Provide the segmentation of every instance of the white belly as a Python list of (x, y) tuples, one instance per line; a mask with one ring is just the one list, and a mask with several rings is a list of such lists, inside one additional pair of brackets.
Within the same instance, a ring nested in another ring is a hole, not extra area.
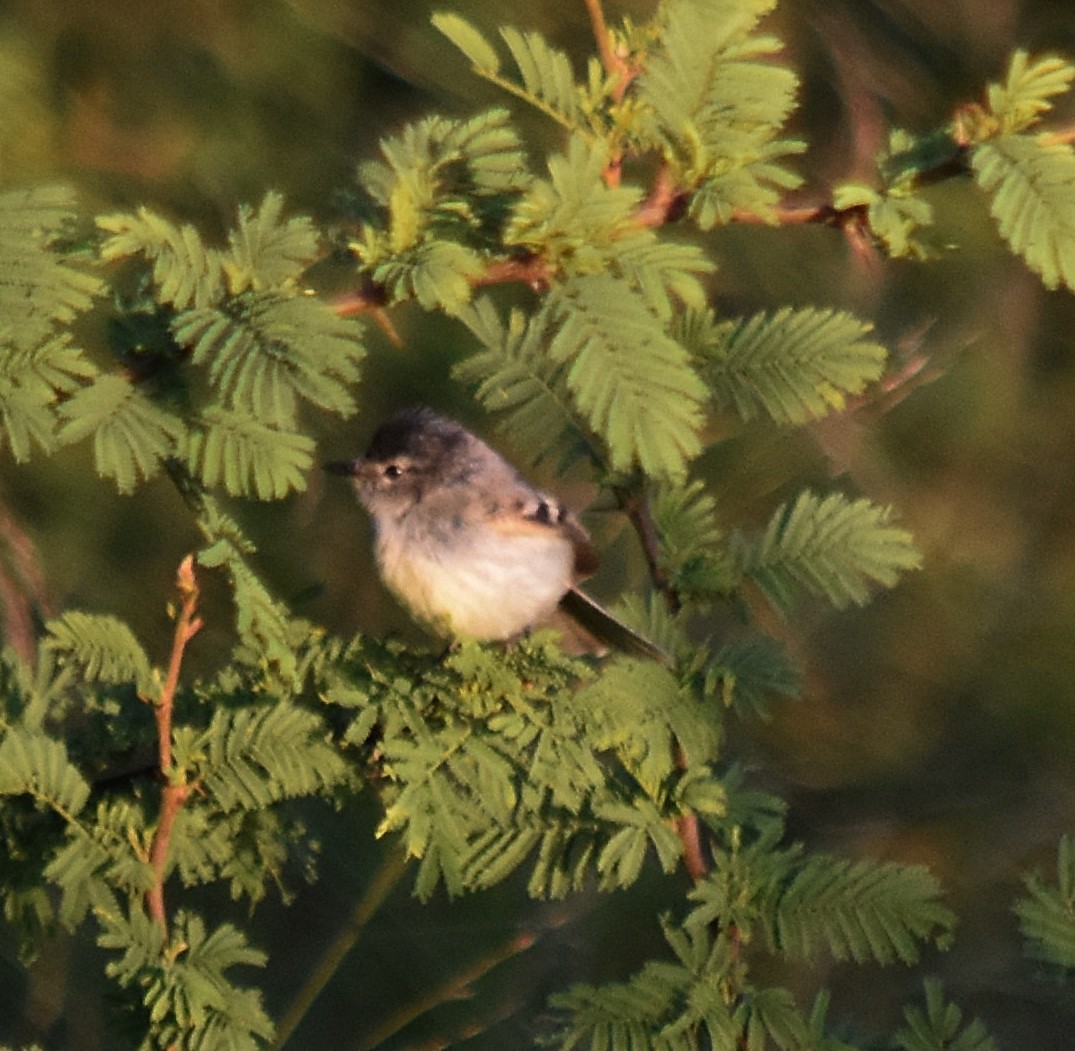
[(506, 532), (468, 527), (466, 543), (386, 543), (383, 536), (377, 542), (381, 572), (386, 584), (414, 616), (438, 634), (481, 640), (510, 638), (548, 618), (573, 582), (574, 553), (571, 543), (552, 528), (535, 532)]

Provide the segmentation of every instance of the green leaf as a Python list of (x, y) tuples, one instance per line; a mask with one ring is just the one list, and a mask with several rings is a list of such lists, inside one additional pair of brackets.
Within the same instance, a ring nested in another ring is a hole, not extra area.
[(668, 575), (673, 588), (683, 601), (705, 601), (731, 590), (723, 532), (717, 524), (716, 503), (702, 481), (694, 480), (684, 486), (662, 485), (654, 493), (651, 500), (651, 511), (660, 547), (660, 564)]
[(823, 945), (836, 960), (873, 961), (884, 964), (898, 960), (910, 965), (918, 960), (922, 940), (947, 940), (956, 921), (952, 912), (940, 904), (941, 886), (935, 877), (924, 867), (866, 860), (854, 861), (816, 854), (805, 861), (778, 895), (767, 934), (773, 949), (790, 958), (809, 958)]
[(672, 163), (680, 181), (695, 190), (690, 213), (704, 230), (740, 211), (767, 218), (780, 193), (798, 184), (799, 178), (776, 163), (784, 156), (802, 150), (802, 144), (777, 138), (794, 107), (798, 80), (792, 72), (764, 59), (779, 52), (781, 45), (775, 38), (754, 33), (758, 22), (773, 7), (776, 0), (670, 0), (661, 7), (659, 22), (661, 32), (639, 80), (639, 101), (650, 111), (645, 133)]
[(781, 988), (757, 988), (747, 996), (746, 1048), (765, 1047), (769, 1037), (783, 1051), (795, 1051), (808, 1046), (808, 1030), (806, 1022), (796, 1007), (794, 996), (789, 990)]
[(741, 714), (765, 717), (769, 714), (769, 701), (772, 696), (799, 697), (801, 689), (801, 674), (783, 645), (768, 636), (749, 635), (725, 641), (704, 665), (702, 687), (706, 695), (719, 697), (726, 706), (733, 707)]
[(574, 274), (586, 274), (612, 266), (620, 248), (634, 239), (645, 245), (655, 244), (655, 233), (639, 226), (633, 214), (641, 201), (641, 193), (637, 188), (625, 186), (609, 187), (601, 176), (608, 159), (606, 146), (571, 137), (566, 154), (553, 154), (548, 161), (549, 179), (534, 179), (516, 204), (504, 236), (505, 243), (539, 253), (551, 268)]
[(1019, 49), (1013, 54), (1003, 83), (991, 83), (987, 89), (987, 100), (990, 111), (999, 121), (1000, 135), (1010, 135), (1023, 131), (1039, 122), (1042, 116), (1053, 108), (1053, 97), (1067, 92), (1075, 75), (1075, 66), (1056, 56), (1043, 56), (1031, 59), (1026, 51)]
[(621, 657), (610, 663), (600, 677), (580, 691), (577, 701), (591, 714), (593, 729), (602, 749), (614, 750), (625, 768), (638, 782), (651, 799), (661, 800), (668, 780), (683, 762), (687, 768), (699, 767), (716, 760), (723, 737), (720, 712), (683, 688), (669, 669), (651, 660)]
[[(363, 164), (359, 176), (365, 189), (386, 214), (383, 230), (373, 223), (365, 225), (351, 247), (361, 263), (377, 281), (386, 282), (398, 298), (415, 293), (411, 271), (425, 269), (434, 286), (444, 283), (449, 275), (434, 273), (438, 268), (468, 277), (477, 272), (476, 248), (501, 249), (499, 230), (508, 204), (528, 178), (525, 153), (504, 109), (493, 109), (463, 122), (434, 117), (407, 126), (401, 134), (381, 142), (384, 161)], [(466, 301), (459, 284), (445, 298), (450, 304)], [(423, 292), (428, 301), (437, 302), (437, 292), (430, 296), (428, 286)]]
[(92, 434), (96, 467), (101, 476), (114, 478), (120, 493), (131, 493), (142, 480), (151, 478), (158, 470), (163, 460), (174, 455), (184, 434), (183, 422), (159, 407), (137, 387), (123, 376), (115, 373), (99, 375), (92, 384), (79, 390), (58, 409), (66, 421), (58, 437), (62, 444), (76, 443)]
[(521, 84), (501, 74), (500, 61), (495, 49), (471, 24), (455, 14), (439, 13), (433, 16), (432, 22), (470, 61), (476, 74), (525, 101), (570, 130), (579, 128), (579, 94), (570, 60), (565, 52), (550, 45), (540, 33), (532, 31), (524, 33), (511, 27), (501, 28), (500, 33), (507, 46), (521, 77)]
[(479, 73), (497, 74), (499, 66), (499, 60), (495, 50), (476, 28), (455, 13), (441, 12), (433, 15), (431, 21), (434, 27), (449, 39), (470, 61)]
[(95, 377), (96, 369), (77, 347), (72, 345), (67, 334), (62, 334), (26, 349), (13, 343), (0, 348), (0, 431), (6, 439), (17, 462), (24, 462), (30, 458), (33, 443), (48, 451), (53, 450), (57, 444), (58, 407), (63, 400), (82, 387), (82, 381)]
[(765, 312), (743, 320), (714, 326), (705, 354), (704, 374), (721, 408), (733, 408), (742, 419), (750, 421), (762, 411), (780, 424), (797, 424), (845, 407), (848, 394), (860, 394), (868, 383), (881, 377), (887, 354), (881, 345), (866, 338), (873, 326), (845, 312), (813, 308), (794, 309), (786, 306), (773, 313)]
[(281, 218), (284, 202), (282, 194), (269, 191), (256, 210), (245, 204), (240, 207), (236, 224), (228, 238), (230, 253), (221, 260), (231, 294), (236, 295), (248, 290), (279, 289), (293, 284), (318, 253), (318, 233), (311, 220), (305, 216), (292, 217), (284, 222)]
[(136, 971), (128, 965), (127, 971), (136, 976), (153, 1024), (152, 1031), (159, 1046), (188, 1047), (195, 1051), (209, 1051), (213, 1048), (233, 1048), (237, 1051), (254, 1051), (272, 1037), (275, 1028), (262, 1006), (260, 991), (236, 988), (224, 972), (235, 966), (264, 966), (266, 954), (249, 946), (243, 933), (228, 923), (209, 932), (201, 917), (183, 910), (177, 914), (171, 932), (180, 951), (171, 950), (168, 958), (161, 952), (158, 960)]
[(224, 292), (222, 253), (206, 246), (195, 228), (189, 224), (177, 225), (142, 206), (136, 214), (118, 213), (99, 216), (96, 224), (111, 235), (101, 247), (101, 258), (106, 262), (141, 254), (150, 262), (159, 300), (178, 309), (207, 306), (218, 300)]
[(563, 367), (548, 356), (546, 347), (548, 336), (546, 315), (540, 314), (527, 318), (519, 311), (513, 310), (505, 327), (489, 297), (482, 297), (461, 312), (458, 318), (481, 343), (485, 349), (465, 359), (453, 368), (453, 376), (464, 382), (477, 383), (475, 396), (489, 411), (506, 413), (501, 425), (519, 447), (529, 451), (534, 462), (559, 452), (562, 466), (591, 451), (589, 440), (575, 420)]
[(640, 295), (655, 315), (665, 322), (672, 320), (673, 300), (701, 308), (707, 296), (698, 276), (714, 269), (699, 245), (675, 242), (637, 221), (636, 211), (642, 201), (640, 191), (633, 187), (607, 185), (602, 174), (608, 161), (607, 146), (572, 137), (566, 155), (554, 155), (548, 160), (549, 179), (533, 179), (513, 210), (503, 241), (541, 257), (551, 272), (570, 277), (584, 277), (604, 271), (622, 278)]
[(83, 808), (89, 797), (89, 786), (77, 769), (70, 761), (64, 744), (39, 733), (10, 727), (0, 741), (0, 796), (25, 794), (58, 811), (66, 820), (72, 820)]
[(936, 979), (927, 979), (923, 982), (926, 1000), (926, 1011), (916, 1007), (907, 1007), (904, 1011), (906, 1025), (896, 1034), (895, 1045), (903, 1051), (998, 1051), (997, 1045), (978, 1018), (973, 1020), (962, 1029), (963, 1013), (956, 1005), (945, 1001), (942, 984)]
[(218, 710), (193, 750), (204, 754), (204, 759), (197, 765), (196, 774), (215, 804), (225, 811), (236, 809), (257, 810), (282, 799), (312, 795), (347, 780), (347, 764), (329, 742), (327, 728), (319, 717), (290, 703), (281, 703), (270, 707)]
[(1015, 909), (1020, 921), (1020, 928), (1027, 942), (1027, 954), (1068, 969), (1075, 969), (1075, 844), (1070, 836), (1061, 837), (1058, 851), (1056, 884), (1052, 885), (1044, 881), (1040, 874), (1030, 875), (1025, 881), (1028, 894), (1016, 902)]
[(886, 188), (883, 192), (860, 184), (843, 184), (833, 189), (833, 207), (839, 211), (846, 211), (856, 207), (865, 208), (867, 224), (873, 237), (884, 246), (892, 258), (909, 257), (923, 259), (929, 254), (915, 236), (919, 228), (932, 224), (932, 206), (911, 190), (915, 182), (908, 175), (906, 188)]
[(692, 367), (686, 351), (669, 336), (642, 298), (623, 281), (603, 273), (568, 280), (549, 294), (546, 310), (557, 328), (548, 352), (552, 359), (567, 366), (566, 383), (587, 423), (605, 442), (613, 470), (629, 471), (637, 467), (657, 478), (682, 478), (688, 463), (700, 451), (701, 404), (707, 391)]
[(991, 197), (990, 208), (1001, 235), (1040, 277), (1047, 288), (1054, 289), (1062, 283), (1075, 290), (1075, 151), (1067, 144), (1046, 142), (1043, 138), (1004, 136), (981, 143), (973, 149), (971, 160), (977, 184)]
[(524, 33), (510, 27), (503, 27), (500, 32), (519, 70), (523, 84), (522, 96), (566, 128), (573, 131), (578, 125), (579, 108), (578, 93), (570, 60), (565, 52), (549, 45), (541, 34), (533, 31)]
[(324, 304), (310, 297), (284, 295), (272, 291), (247, 293), (228, 303), (228, 308), (209, 308), (184, 311), (175, 318), (171, 328), (178, 344), (192, 348), (191, 363), (207, 366), (210, 380), (230, 409), (256, 417), (259, 422), (286, 430), (296, 426), (300, 397), (325, 410), (345, 416), (354, 413), (354, 402), (348, 387), (356, 382), (365, 351), (360, 339), (362, 327), (351, 319), (340, 318)]
[(295, 675), (297, 663), (291, 642), (288, 612), (271, 594), (247, 562), (247, 557), (255, 553), (254, 547), (234, 522), (220, 511), (214, 499), (208, 494), (202, 494), (202, 511), (198, 524), (208, 546), (198, 552), (198, 564), (211, 568), (221, 568), (229, 575), (236, 612), (236, 628), (240, 638), (258, 662), (265, 661), (279, 668), (282, 675), (289, 680)]
[(149, 659), (128, 625), (112, 616), (71, 611), (48, 622), (45, 647), (60, 659), (75, 662), (85, 680), (117, 685), (133, 683), (140, 694), (148, 698), (155, 696), (157, 685)]
[(71, 190), (57, 186), (43, 186), (28, 190), (10, 190), (0, 194), (0, 313), (2, 338), (24, 350), (34, 347), (51, 336), (57, 323), (68, 323), (89, 307), (101, 288), (100, 279), (71, 266), (55, 248), (56, 242), (75, 217), (75, 196)]
[(314, 441), (305, 434), (283, 430), (262, 423), (247, 413), (214, 406), (203, 412), (200, 428), (189, 433), (184, 454), (189, 465), (207, 488), (222, 485), (227, 493), (236, 496), (253, 496), (261, 500), (281, 499), (293, 491), (304, 491), (306, 484), (306, 475), (313, 462)]
[(406, 253), (375, 268), (373, 275), (376, 281), (385, 285), (393, 302), (413, 297), (426, 310), (440, 308), (450, 314), (456, 314), (469, 302), (476, 279), (484, 272), (484, 263), (475, 252), (453, 241), (444, 240), (423, 243), (411, 249)]
[(738, 537), (737, 563), (778, 609), (787, 613), (802, 591), (825, 597), (839, 609), (851, 603), (862, 604), (868, 599), (871, 580), (889, 588), (895, 584), (901, 572), (920, 567), (921, 558), (908, 532), (890, 524), (891, 510), (874, 505), (865, 499), (850, 500), (837, 492), (824, 497), (804, 491), (793, 504), (782, 505), (774, 514), (760, 540), (750, 542)]

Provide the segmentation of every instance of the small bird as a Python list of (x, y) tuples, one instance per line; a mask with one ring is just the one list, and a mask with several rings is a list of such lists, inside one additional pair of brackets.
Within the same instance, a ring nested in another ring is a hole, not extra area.
[(586, 529), (561, 502), (531, 486), (503, 457), (461, 425), (425, 407), (407, 409), (390, 418), (375, 433), (364, 457), (324, 465), (328, 472), (351, 477), (359, 500), (371, 516), (375, 532), (374, 558), (384, 583), (421, 624), (439, 637), (502, 641), (549, 624), (562, 628), (572, 649), (600, 653), (605, 642), (624, 651), (670, 663), (666, 653), (612, 616), (575, 586), (597, 569), (598, 557)]

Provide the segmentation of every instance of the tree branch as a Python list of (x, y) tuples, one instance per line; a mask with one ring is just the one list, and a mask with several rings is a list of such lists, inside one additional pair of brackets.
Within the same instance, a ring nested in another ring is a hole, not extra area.
[(663, 595), (671, 611), (676, 613), (681, 607), (681, 599), (673, 587), (660, 558), (660, 540), (648, 501), (642, 491), (626, 486), (614, 486), (613, 492), (620, 508), (629, 520), (637, 535), (646, 561), (650, 579), (657, 591)]
[(172, 833), (176, 819), (190, 793), (191, 785), (173, 781), (172, 728), (174, 701), (186, 646), (203, 625), (196, 613), (198, 590), (193, 569), (193, 555), (188, 555), (179, 566), (176, 581), (180, 602), (167, 673), (154, 709), (158, 738), (158, 767), (166, 782), (162, 791), (160, 814), (150, 850), (149, 861), (154, 874), (154, 884), (147, 893), (147, 905), (151, 916), (166, 932), (167, 920), (164, 898), (164, 882)]
[(614, 81), (612, 99), (617, 102), (622, 99), (630, 83), (638, 73), (615, 48), (607, 26), (600, 0), (584, 0), (590, 19), (593, 33), (602, 65), (606, 72)]

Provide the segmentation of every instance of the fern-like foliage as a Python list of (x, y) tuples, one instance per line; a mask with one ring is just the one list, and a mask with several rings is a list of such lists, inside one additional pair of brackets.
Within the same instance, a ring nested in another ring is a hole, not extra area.
[(148, 656), (129, 627), (117, 618), (105, 615), (92, 615), (77, 611), (71, 611), (49, 622), (44, 647), (58, 663), (71, 662), (78, 668), (80, 677), (87, 681), (111, 684), (133, 683), (142, 696), (152, 696), (157, 687)]
[(953, 914), (939, 903), (941, 889), (937, 878), (923, 867), (862, 860), (856, 861), (817, 855), (806, 860), (782, 889), (777, 900), (768, 934), (774, 949), (790, 957), (808, 957), (822, 945), (837, 960), (913, 963), (919, 958), (919, 943), (951, 929)]
[(1047, 883), (1039, 873), (1026, 878), (1027, 894), (1016, 903), (1015, 908), (1026, 943), (1028, 954), (1067, 969), (1075, 969), (1075, 842), (1066, 836), (1060, 840), (1057, 862), (1057, 876), (1055, 884)]
[(553, 360), (566, 366), (566, 383), (581, 414), (607, 447), (609, 464), (614, 470), (629, 471), (638, 466), (649, 475), (669, 479), (682, 479), (689, 461), (698, 453), (702, 403), (706, 392), (684, 349), (669, 336), (657, 316), (628, 284), (607, 274), (596, 274), (568, 280), (550, 294), (546, 308), (555, 331), (548, 351)]
[(148, 892), (154, 881), (154, 874), (147, 859), (150, 836), (150, 822), (141, 804), (127, 800), (106, 801), (98, 800), (91, 815), (84, 812), (80, 821), (67, 823), (65, 842), (54, 853), (44, 868), (43, 875), (60, 893), (57, 919), (69, 930), (75, 930), (91, 911), (101, 914), (118, 910), (120, 900), (141, 897)]
[(1012, 56), (1003, 82), (989, 84), (986, 95), (987, 111), (993, 122), (988, 131), (1004, 136), (1018, 134), (1036, 125), (1053, 108), (1053, 98), (1068, 92), (1075, 77), (1075, 66), (1056, 56), (1043, 56), (1032, 58), (1024, 50), (1017, 50)]
[(283, 217), (284, 199), (280, 193), (268, 192), (257, 209), (244, 204), (239, 209), (235, 226), (228, 234), (228, 251), (221, 259), (229, 290), (232, 295), (265, 289), (280, 289), (293, 286), (309, 263), (317, 257), (319, 236), (311, 220), (305, 216)]
[(701, 689), (704, 696), (711, 697), (742, 714), (764, 717), (770, 712), (770, 700), (775, 696), (799, 697), (801, 688), (801, 674), (782, 645), (770, 637), (757, 633), (725, 641), (706, 661), (701, 672)]
[(340, 318), (313, 298), (283, 296), (276, 292), (246, 294), (230, 302), (226, 311), (218, 308), (185, 311), (176, 317), (171, 328), (178, 343), (191, 349), (191, 363), (207, 366), (209, 377), (224, 404), (264, 423), (285, 428), (295, 426), (300, 397), (321, 409), (347, 416), (356, 409), (348, 387), (357, 381), (364, 352), (354, 322)]
[(746, 1003), (734, 1004), (719, 977), (731, 969), (732, 948), (726, 935), (718, 935), (711, 943), (704, 931), (679, 932), (666, 923), (663, 932), (676, 957), (675, 961), (650, 962), (628, 981), (597, 987), (581, 984), (551, 998), (551, 1005), (568, 1016), (557, 1037), (557, 1046), (566, 1049), (602, 1047), (617, 1048), (638, 1048), (642, 1051), (695, 1051), (707, 1038), (712, 1047), (734, 1047), (743, 1030), (750, 1010)]
[[(668, 670), (626, 661), (607, 683), (604, 676), (577, 698), (572, 689), (590, 676), (585, 666), (559, 655), (546, 638), (537, 637), (502, 655), (470, 643), (440, 665), (414, 664), (404, 679), (397, 659), (366, 642), (344, 666), (332, 669), (321, 691), (326, 700), (356, 713), (349, 739), (361, 745), (376, 726), (385, 783), (383, 833), (400, 832), (407, 852), (419, 860), (415, 889), (425, 897), (442, 881), (450, 893), (490, 886), (530, 860), (530, 893), (556, 897), (581, 888), (594, 875), (605, 890), (632, 885), (649, 856), (668, 871), (677, 864), (682, 847), (670, 820), (686, 793), (697, 799), (720, 799), (720, 789), (703, 786), (705, 760), (714, 754), (719, 734), (706, 707), (684, 696)], [(672, 741), (681, 741), (697, 767), (688, 790), (672, 758)], [(608, 781), (605, 765), (611, 760), (622, 773), (619, 788)]]
[(490, 248), (507, 206), (527, 177), (525, 159), (518, 139), (503, 110), (493, 110), (462, 122), (433, 117), (407, 127), (401, 135), (382, 144), (385, 162), (370, 162), (360, 167), (360, 182), (383, 214), (383, 227), (367, 225), (351, 247), (374, 281), (384, 287), (391, 301), (414, 297), (429, 310), (437, 306), (454, 313), (468, 301), (473, 283), (483, 268), (481, 248)]
[(111, 373), (98, 376), (93, 383), (81, 389), (61, 405), (60, 412), (65, 421), (59, 437), (64, 444), (78, 442), (92, 435), (96, 468), (102, 476), (114, 479), (120, 492), (131, 493), (142, 480), (153, 477), (167, 458), (175, 454), (185, 434), (183, 421), (157, 404), (145, 393), (120, 374)]
[(719, 594), (729, 593), (733, 583), (727, 558), (724, 532), (718, 524), (716, 502), (702, 482), (695, 480), (683, 486), (663, 485), (655, 491), (651, 500), (651, 510), (660, 546), (661, 568), (668, 576), (670, 586), (685, 601), (704, 602)]
[(972, 163), (977, 184), (990, 196), (990, 209), (1001, 235), (1040, 277), (1047, 288), (1055, 288), (1062, 284), (1075, 290), (1075, 198), (1071, 192), (1075, 182), (1075, 152), (1068, 144), (1049, 142), (1039, 138), (1010, 135), (983, 142), (974, 149)]
[(52, 335), (56, 323), (69, 322), (88, 308), (101, 289), (100, 279), (74, 266), (57, 249), (57, 243), (77, 217), (75, 196), (69, 188), (55, 186), (45, 186), (27, 190), (10, 190), (0, 194), (0, 308), (5, 338), (24, 350), (36, 346)]
[(794, 107), (797, 82), (794, 72), (764, 60), (781, 49), (778, 39), (756, 32), (759, 20), (772, 9), (776, 0), (672, 0), (661, 7), (659, 44), (649, 56), (640, 83), (639, 98), (652, 114), (645, 132), (678, 170), (682, 182), (693, 188), (690, 213), (703, 230), (727, 221), (738, 211), (766, 218), (782, 192), (799, 184), (799, 178), (779, 163), (785, 156), (802, 150), (802, 143), (778, 138)]
[(803, 592), (823, 596), (838, 608), (867, 601), (871, 581), (890, 588), (902, 572), (920, 567), (921, 558), (908, 532), (890, 523), (891, 511), (862, 499), (850, 500), (837, 492), (824, 497), (804, 491), (793, 503), (783, 505), (774, 513), (763, 535), (755, 541), (738, 534), (734, 553), (739, 570), (751, 579), (780, 611), (788, 611)]
[(922, 867), (864, 860), (854, 861), (818, 854), (803, 857), (799, 848), (781, 849), (776, 846), (781, 827), (776, 822), (752, 843), (739, 845), (717, 855), (711, 872), (689, 893), (696, 906), (686, 919), (687, 928), (734, 925), (745, 933), (757, 932), (773, 951), (792, 959), (807, 959), (823, 948), (838, 960), (912, 963), (918, 959), (922, 942), (948, 943), (955, 916), (940, 903), (941, 888), (935, 877)]
[(905, 1026), (895, 1035), (895, 1046), (904, 1051), (998, 1051), (998, 1046), (981, 1021), (975, 1018), (964, 1026), (962, 1011), (957, 1005), (946, 1000), (941, 983), (933, 978), (924, 980), (925, 1010), (914, 1006), (904, 1008)]
[(909, 180), (907, 186), (888, 187), (882, 190), (860, 184), (843, 184), (833, 190), (833, 207), (841, 212), (864, 208), (867, 227), (875, 239), (883, 245), (889, 256), (894, 258), (909, 257), (924, 259), (929, 254), (917, 236), (919, 231), (932, 223), (933, 209), (929, 202), (919, 195)]
[(637, 222), (635, 212), (641, 203), (641, 191), (629, 186), (609, 186), (602, 175), (608, 160), (607, 148), (573, 137), (565, 154), (555, 154), (548, 160), (549, 178), (532, 180), (515, 205), (504, 235), (505, 243), (539, 254), (553, 272), (569, 277), (580, 277), (603, 271), (624, 278), (643, 298), (651, 310), (666, 323), (671, 319), (674, 301), (700, 307), (706, 298), (698, 277), (714, 268), (697, 245), (661, 240), (655, 231)]
[(545, 315), (526, 316), (520, 311), (513, 309), (505, 326), (490, 299), (482, 296), (460, 314), (459, 318), (484, 348), (461, 362), (453, 369), (453, 375), (464, 382), (476, 384), (475, 396), (489, 411), (504, 414), (502, 426), (515, 440), (519, 448), (531, 450), (535, 462), (546, 456), (559, 455), (561, 467), (587, 453), (596, 456), (595, 443), (579, 427), (564, 376), (565, 368), (546, 353), (547, 333)]
[(551, 46), (540, 33), (532, 31), (524, 33), (511, 27), (501, 28), (500, 33), (519, 72), (520, 82), (504, 77), (496, 50), (474, 26), (454, 13), (439, 13), (432, 18), (433, 25), (451, 41), (470, 61), (476, 74), (531, 104), (568, 130), (577, 130), (581, 127), (580, 94), (568, 56), (561, 50)]
[(346, 766), (341, 756), (326, 740), (324, 724), (317, 716), (292, 704), (284, 703), (271, 707), (243, 708), (217, 711), (204, 731), (177, 747), (177, 760), (189, 757), (189, 768), (215, 805), (225, 811), (262, 809), (282, 799), (314, 795), (324, 787), (337, 785), (346, 779)]
[(190, 224), (178, 225), (143, 206), (136, 214), (119, 213), (98, 216), (97, 223), (101, 230), (110, 235), (101, 247), (101, 258), (107, 262), (142, 255), (152, 264), (152, 275), (160, 301), (177, 309), (210, 305), (222, 295), (225, 286), (221, 251), (205, 245), (198, 231)]
[(274, 598), (246, 560), (256, 550), (235, 522), (221, 511), (215, 501), (204, 496), (198, 525), (208, 545), (198, 553), (198, 564), (211, 568), (221, 568), (228, 576), (236, 609), (236, 629), (241, 643), (259, 658), (274, 664), (286, 679), (292, 679), (297, 669), (297, 660), (292, 642), (289, 616), (283, 605)]
[(104, 261), (140, 257), (150, 264), (156, 304), (168, 324), (168, 345), (154, 348), (170, 369), (185, 355), (190, 366), (205, 368), (215, 401), (191, 408), (183, 420), (153, 403), (154, 392), (136, 376), (107, 375), (65, 402), (61, 410), (68, 420), (60, 438), (71, 442), (93, 434), (99, 472), (116, 478), (121, 491), (130, 491), (168, 458), (180, 457), (204, 487), (223, 486), (229, 494), (274, 499), (304, 487), (314, 443), (298, 429), (301, 404), (345, 416), (355, 411), (352, 392), (364, 354), (360, 326), (302, 292), (300, 278), (318, 250), (318, 237), (308, 217), (283, 217), (283, 198), (270, 192), (257, 208), (241, 207), (225, 248), (209, 247), (191, 226), (181, 226), (142, 208), (136, 215), (112, 215), (99, 218), (101, 228), (111, 233), (100, 250)]
[(43, 342), (24, 347), (14, 340), (8, 341), (0, 327), (0, 430), (17, 462), (24, 462), (29, 459), (35, 445), (47, 452), (54, 450), (59, 443), (60, 406), (96, 375), (96, 368), (71, 341), (67, 334), (60, 334)]
[(692, 348), (703, 356), (705, 376), (720, 407), (733, 409), (743, 420), (750, 420), (762, 412), (780, 424), (797, 424), (845, 407), (848, 394), (857, 394), (881, 375), (887, 355), (884, 347), (867, 338), (872, 326), (845, 312), (813, 308), (796, 309), (785, 307), (773, 313), (762, 313), (737, 322), (716, 323), (711, 314), (684, 322), (691, 334)]
[(46, 187), (0, 194), (0, 440), (5, 440), (17, 462), (28, 460), (35, 445), (48, 453), (58, 446), (59, 405), (96, 374), (96, 369), (73, 342), (69, 333), (58, 330), (88, 308), (102, 287), (98, 278), (72, 265), (59, 249), (59, 241), (75, 220), (74, 195), (63, 187)]
[(968, 144), (972, 169), (978, 186), (990, 197), (990, 209), (1002, 237), (1050, 289), (1063, 284), (1075, 289), (1075, 216), (1071, 188), (1075, 181), (1075, 153), (1068, 142), (1043, 133), (1027, 134), (1052, 107), (1055, 96), (1067, 92), (1075, 76), (1075, 66), (1050, 55), (1032, 59), (1023, 51), (1014, 54), (1003, 82), (988, 86), (986, 107), (966, 107), (957, 120), (955, 135)]
[(274, 1026), (262, 1007), (260, 992), (235, 986), (225, 972), (236, 966), (264, 966), (266, 954), (249, 946), (243, 933), (228, 923), (210, 931), (201, 916), (185, 911), (178, 913), (173, 924), (179, 953), (166, 954), (161, 929), (136, 906), (126, 915), (115, 913), (104, 915), (99, 945), (122, 954), (110, 969), (122, 987), (134, 985), (141, 991), (147, 1022), (152, 1019), (164, 1023), (155, 1027), (156, 1046), (189, 1048), (193, 1051), (206, 1051), (226, 1047), (242, 1051), (254, 1051), (273, 1035)]
[(188, 467), (210, 488), (220, 485), (231, 495), (255, 495), (262, 500), (278, 499), (305, 487), (305, 477), (313, 461), (314, 442), (307, 435), (264, 424), (255, 417), (244, 413), (215, 406), (204, 412), (197, 428), (189, 435), (184, 452)]
[(71, 763), (64, 745), (42, 733), (27, 731), (12, 726), (5, 732), (0, 744), (0, 795), (28, 795), (40, 803), (73, 818), (81, 811), (89, 797), (89, 787), (77, 768)]
[(552, 998), (552, 1005), (568, 1016), (556, 1037), (556, 1046), (563, 1048), (629, 1048), (644, 1051), (695, 1051), (700, 1047), (726, 1048), (775, 1046), (786, 1050), (809, 1047), (834, 1047), (818, 1036), (823, 1023), (824, 1003), (805, 1018), (788, 989), (753, 984), (744, 992), (730, 976), (735, 973), (733, 943), (727, 931), (713, 936), (701, 926), (680, 930), (666, 920), (663, 932), (674, 957), (673, 961), (651, 961), (627, 982), (600, 986), (579, 985)]

